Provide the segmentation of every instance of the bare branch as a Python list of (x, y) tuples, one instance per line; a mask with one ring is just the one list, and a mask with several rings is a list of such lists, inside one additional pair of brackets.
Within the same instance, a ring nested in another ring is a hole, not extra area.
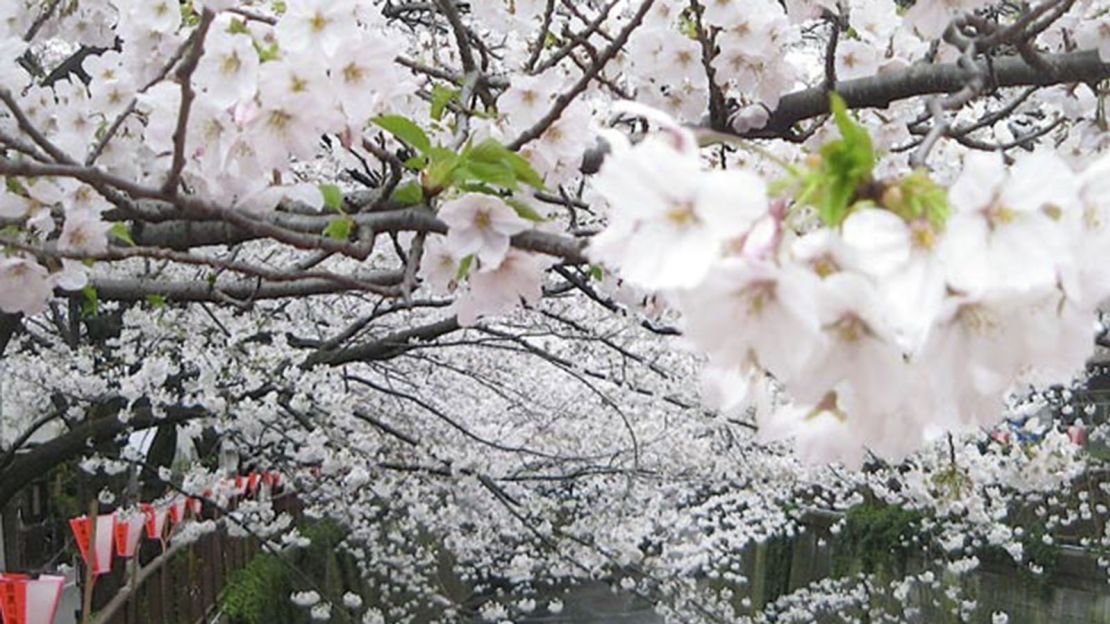
[(553, 106), (539, 121), (508, 144), (509, 149), (518, 150), (526, 144), (539, 137), (555, 122), (572, 102), (586, 89), (589, 84), (619, 52), (634, 31), (639, 27), (655, 0), (644, 0), (636, 13), (620, 32), (616, 38), (570, 89), (557, 97)]
[[(955, 63), (930, 65), (920, 64), (901, 71), (870, 77), (838, 82), (837, 91), (851, 108), (885, 108), (894, 102), (924, 95), (952, 93), (964, 87), (969, 76), (968, 71)], [(1043, 86), (1079, 82), (1096, 82), (1110, 77), (1110, 64), (1103, 63), (1095, 50), (1042, 55), (1047, 71), (1030, 64), (1018, 55), (996, 58), (993, 63), (993, 84), (999, 87), (1030, 86)], [(828, 95), (822, 86), (785, 95), (764, 128), (740, 134), (728, 128), (717, 130), (739, 134), (747, 138), (779, 138), (791, 132), (792, 126), (801, 121), (829, 114)]]
[(215, 13), (207, 9), (203, 13), (199, 24), (193, 35), (194, 41), (192, 48), (177, 70), (175, 76), (181, 87), (181, 100), (179, 105), (177, 122), (173, 137), (174, 148), (173, 159), (170, 172), (162, 188), (163, 193), (176, 194), (185, 163), (188, 125), (192, 104), (196, 94), (192, 84), (192, 77), (204, 52), (204, 46), (207, 33), (215, 17)]

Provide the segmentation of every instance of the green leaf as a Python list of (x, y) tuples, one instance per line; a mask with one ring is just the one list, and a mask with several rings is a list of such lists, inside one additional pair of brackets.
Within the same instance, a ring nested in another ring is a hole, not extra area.
[(432, 146), (430, 140), (424, 131), (415, 123), (406, 117), (398, 115), (384, 115), (371, 120), (377, 125), (405, 143), (423, 153), (428, 153)]
[(542, 222), (546, 221), (546, 218), (522, 201), (514, 198), (505, 199), (506, 203), (513, 207), (519, 216), (524, 219), (535, 222)]
[(456, 275), (456, 281), (460, 281), (468, 276), (473, 264), (475, 257), (474, 255), (466, 255), (460, 262), (458, 271)]
[(18, 178), (12, 177), (7, 177), (5, 180), (5, 185), (8, 192), (24, 196), (28, 195), (26, 188)]
[(513, 169), (518, 180), (536, 189), (543, 190), (545, 186), (543, 179), (527, 160), (515, 152), (510, 152), (508, 158), (509, 164)]
[(431, 160), (433, 162), (443, 160), (457, 159), (458, 155), (454, 151), (438, 146), (434, 146), (428, 150), (427, 155)]
[(461, 92), (457, 89), (452, 89), (439, 85), (433, 86), (430, 117), (438, 122), (442, 119), (444, 112), (450, 102), (458, 100)]
[(159, 309), (165, 307), (167, 302), (166, 298), (164, 296), (157, 294), (150, 294), (146, 295), (145, 299), (150, 306), (155, 309)]
[(452, 178), (456, 169), (460, 163), (459, 157), (451, 153), (449, 158), (434, 159), (424, 171), (422, 179), (422, 185), (426, 195), (433, 196), (437, 194), (447, 187), (448, 183)]
[(343, 195), (341, 189), (337, 186), (333, 184), (322, 184), (318, 187), (323, 197), (325, 206), (331, 210), (342, 213), (343, 211)]
[(798, 199), (798, 203), (815, 206), (821, 220), (828, 226), (837, 227), (851, 214), (860, 186), (869, 181), (875, 164), (875, 152), (868, 132), (852, 118), (843, 99), (833, 92), (830, 96), (830, 106), (835, 122), (841, 133), (841, 138), (827, 143), (821, 148), (819, 164), (802, 176)]
[(232, 18), (228, 26), (227, 31), (230, 34), (250, 34), (250, 32), (246, 25), (246, 21), (236, 18)]
[(830, 104), (836, 124), (841, 133), (845, 152), (850, 155), (853, 164), (866, 168), (869, 174), (875, 163), (875, 155), (871, 138), (866, 129), (856, 122), (848, 112), (846, 104), (842, 97), (835, 92), (830, 95)]
[(259, 56), (260, 62), (264, 63), (278, 60), (280, 56), (280, 50), (278, 45), (276, 42), (264, 47), (255, 40), (254, 44)]
[(398, 187), (393, 193), (392, 200), (403, 205), (417, 205), (423, 203), (424, 199), (423, 188), (417, 181), (412, 181)]
[(108, 233), (115, 238), (124, 242), (131, 246), (135, 246), (136, 244), (133, 238), (128, 225), (122, 222), (114, 222), (111, 226)]
[(200, 22), (200, 17), (196, 11), (192, 1), (190, 0), (180, 4), (180, 12), (183, 23), (187, 26), (195, 26)]
[(596, 265), (591, 265), (588, 274), (591, 279), (595, 281), (602, 281), (604, 275), (603, 270), (600, 266)]
[(403, 165), (410, 170), (417, 171), (421, 170), (428, 164), (428, 157), (421, 155), (416, 155), (404, 161)]
[(341, 241), (345, 241), (349, 240), (354, 224), (353, 220), (346, 216), (344, 216), (332, 220), (324, 230), (324, 235), (334, 240)]
[(98, 311), (98, 294), (96, 288), (92, 286), (86, 286), (82, 291), (83, 299), (81, 307), (81, 315), (86, 318), (91, 317), (96, 315)]
[(509, 168), (513, 173), (516, 180), (538, 189), (544, 188), (543, 180), (526, 159), (502, 145), (494, 139), (489, 138), (474, 146), (470, 147), (464, 151), (464, 156), (470, 160), (487, 163), (496, 163)]
[(504, 196), (504, 191), (484, 183), (475, 181), (456, 182), (455, 188), (466, 193), (478, 193), (493, 196), (502, 199)]
[(457, 183), (476, 181), (514, 190), (519, 188), (515, 174), (509, 166), (500, 162), (482, 162), (475, 161), (463, 163), (455, 169), (452, 176), (452, 180)]

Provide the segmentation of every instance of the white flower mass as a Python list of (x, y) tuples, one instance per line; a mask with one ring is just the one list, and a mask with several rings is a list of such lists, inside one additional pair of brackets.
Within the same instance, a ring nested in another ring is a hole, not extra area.
[[(1082, 553), (1110, 570), (1105, 406), (1110, 290), (1110, 0), (582, 0), (192, 0), (5, 1), (0, 12), (0, 510), (59, 465), (99, 483), (91, 492), (103, 504), (131, 504), (140, 478), (204, 499), (220, 518), (187, 522), (174, 535), (188, 542), (215, 531), (258, 540), (272, 556), (306, 557), (326, 548), (342, 554), (361, 586), (335, 589), (299, 577), (287, 599), (315, 621), (538, 621), (581, 613), (575, 591), (611, 592), (672, 622), (894, 621), (875, 597), (898, 601), (908, 618), (948, 617), (1007, 623), (1023, 616), (962, 585), (1001, 561), (1022, 575), (1055, 578), (1047, 552)], [(825, 578), (767, 597), (750, 558), (787, 543), (834, 549), (878, 516), (907, 529), (883, 551), (916, 553), (922, 566)], [(323, 548), (309, 527), (327, 522), (343, 535)], [(269, 474), (248, 498), (234, 476)], [(304, 513), (282, 512), (277, 492), (295, 496)]]

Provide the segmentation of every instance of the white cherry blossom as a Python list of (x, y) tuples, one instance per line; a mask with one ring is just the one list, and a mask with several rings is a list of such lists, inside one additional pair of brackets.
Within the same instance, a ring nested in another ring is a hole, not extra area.
[(502, 262), (509, 250), (509, 241), (511, 237), (529, 228), (528, 222), (518, 216), (513, 208), (496, 197), (475, 193), (469, 193), (445, 203), (437, 214), (449, 226), (446, 244), (451, 253), (460, 259), (474, 254), (484, 267), (495, 268)]

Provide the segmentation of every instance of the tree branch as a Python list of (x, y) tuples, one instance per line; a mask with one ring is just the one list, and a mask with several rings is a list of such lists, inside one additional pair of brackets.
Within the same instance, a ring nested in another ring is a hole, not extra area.
[[(923, 95), (952, 93), (965, 87), (970, 73), (954, 63), (933, 65), (919, 64), (903, 71), (871, 77), (839, 82), (836, 89), (851, 109), (884, 108), (897, 101)], [(1096, 50), (1042, 55), (1046, 70), (1033, 66), (1019, 56), (1009, 56), (996, 59), (993, 63), (994, 84), (999, 87), (1030, 86), (1044, 86), (1076, 82), (1096, 82), (1110, 77), (1110, 64), (1102, 63)], [(750, 138), (781, 138), (789, 133), (793, 125), (801, 121), (828, 114), (830, 110), (827, 93), (822, 85), (786, 95), (763, 128), (739, 134), (729, 127), (715, 129)]]

